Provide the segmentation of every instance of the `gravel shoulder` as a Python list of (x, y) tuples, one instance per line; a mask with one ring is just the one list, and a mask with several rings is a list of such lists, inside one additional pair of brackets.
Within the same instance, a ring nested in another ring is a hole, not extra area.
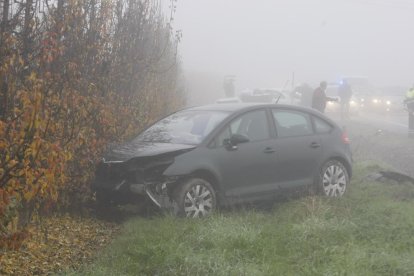
[(399, 134), (381, 129), (369, 123), (360, 122), (356, 118), (339, 124), (345, 127), (350, 138), (353, 155), (355, 161), (374, 161), (391, 169), (414, 177), (414, 139), (407, 136), (409, 135)]

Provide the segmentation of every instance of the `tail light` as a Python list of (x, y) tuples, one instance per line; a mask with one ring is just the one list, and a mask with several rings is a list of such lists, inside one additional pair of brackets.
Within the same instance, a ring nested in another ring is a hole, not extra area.
[(342, 142), (345, 144), (350, 144), (350, 140), (345, 130), (342, 132), (342, 134), (341, 139), (342, 137)]

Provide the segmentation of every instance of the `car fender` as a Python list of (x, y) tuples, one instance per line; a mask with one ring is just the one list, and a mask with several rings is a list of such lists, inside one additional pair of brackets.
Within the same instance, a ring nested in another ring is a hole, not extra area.
[(187, 153), (176, 157), (174, 163), (169, 166), (163, 173), (166, 177), (182, 177), (191, 176), (203, 171), (213, 175), (217, 183), (212, 186), (218, 185), (216, 188), (221, 189), (222, 178), (218, 168), (212, 163), (208, 160), (212, 160), (206, 156), (210, 151), (207, 149), (202, 149), (198, 148), (193, 151)]

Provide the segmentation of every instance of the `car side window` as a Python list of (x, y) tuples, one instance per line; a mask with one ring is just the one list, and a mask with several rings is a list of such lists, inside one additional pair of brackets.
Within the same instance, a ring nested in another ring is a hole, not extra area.
[(332, 126), (323, 120), (316, 117), (314, 117), (314, 122), (316, 134), (317, 133), (319, 134), (330, 133), (332, 129)]
[(277, 133), (278, 137), (304, 136), (313, 134), (313, 131), (311, 122), (310, 117), (308, 114), (296, 111), (282, 110), (271, 110), (275, 121)]
[(251, 142), (269, 139), (270, 135), (266, 113), (264, 110), (259, 110), (257, 111), (253, 111), (242, 115), (231, 122), (216, 136), (215, 142), (216, 146), (222, 146), (224, 139), (228, 139), (234, 134), (239, 134), (247, 137), (249, 140)]

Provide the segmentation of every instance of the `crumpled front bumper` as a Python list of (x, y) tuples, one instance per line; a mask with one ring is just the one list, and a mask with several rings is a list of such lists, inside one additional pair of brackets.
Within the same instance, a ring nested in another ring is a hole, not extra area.
[(129, 188), (132, 193), (141, 195), (145, 195), (156, 205), (160, 208), (170, 208), (172, 199), (170, 193), (168, 189), (169, 185), (174, 184), (176, 182), (164, 181), (162, 182), (155, 183), (137, 184), (130, 184)]
[[(174, 186), (179, 181), (179, 177), (164, 177), (157, 181), (144, 181), (141, 183), (137, 183), (129, 180), (126, 176), (125, 178), (120, 178), (113, 182), (114, 179), (108, 179), (104, 180), (97, 178), (92, 186), (93, 191), (101, 191), (106, 194), (111, 198), (115, 199), (119, 204), (132, 203), (131, 199), (135, 195), (139, 195), (147, 197), (157, 206), (160, 208), (171, 208), (172, 197), (171, 193), (173, 184)], [(108, 180), (112, 180), (109, 184)]]

